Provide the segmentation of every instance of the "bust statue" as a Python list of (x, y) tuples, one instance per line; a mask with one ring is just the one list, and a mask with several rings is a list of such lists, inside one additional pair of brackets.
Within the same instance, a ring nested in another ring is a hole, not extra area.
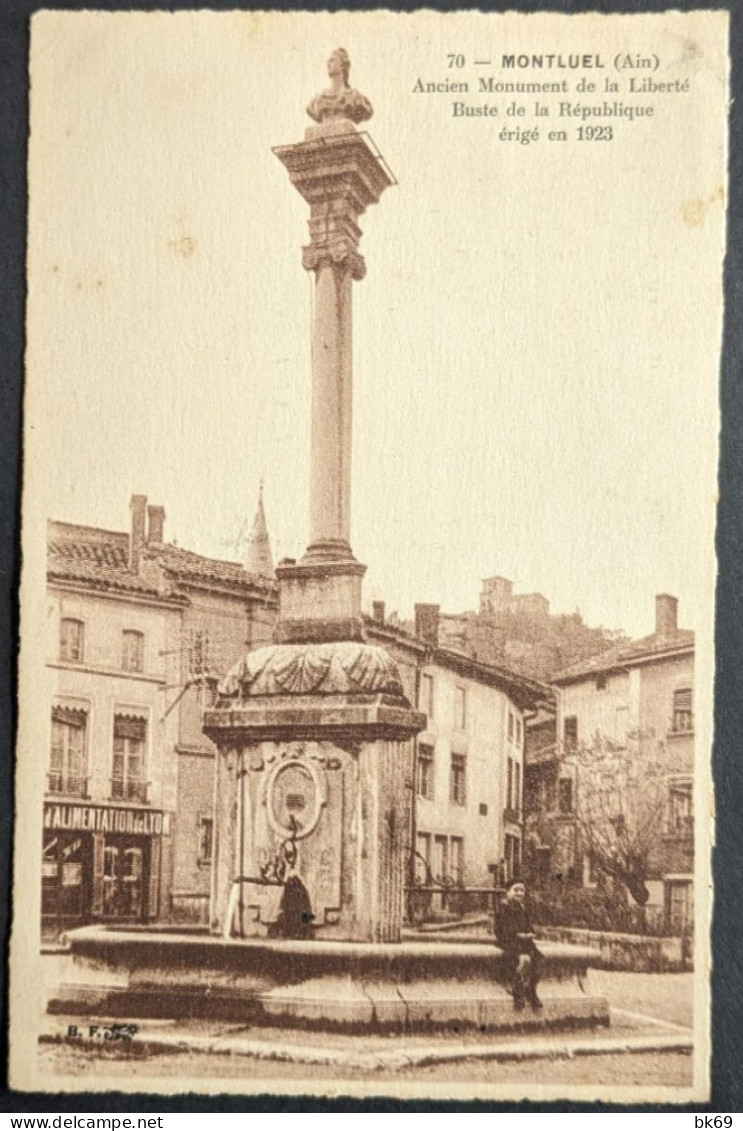
[(345, 119), (358, 124), (371, 118), (373, 111), (371, 104), (367, 98), (349, 86), (350, 60), (347, 52), (342, 47), (332, 52), (327, 67), (332, 86), (314, 97), (306, 109), (308, 114), (315, 122), (322, 123), (330, 119)]

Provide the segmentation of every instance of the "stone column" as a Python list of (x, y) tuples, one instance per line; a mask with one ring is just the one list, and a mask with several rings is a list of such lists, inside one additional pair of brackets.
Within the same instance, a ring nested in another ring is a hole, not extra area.
[[(308, 129), (303, 142), (273, 150), (288, 170), (292, 183), (310, 205), (310, 242), (303, 250), (303, 267), (315, 273), (315, 299), (312, 368), (312, 431), (310, 485), (310, 535), (307, 551), (299, 563), (283, 564), (276, 569), (280, 584), (278, 638), (280, 642), (314, 642), (362, 639), (361, 580), (366, 568), (354, 559), (350, 543), (352, 400), (352, 283), (365, 277), (365, 263), (358, 250), (361, 234), (358, 218), (394, 180), (366, 135), (358, 132), (355, 124), (371, 116), (371, 106), (364, 97), (341, 83), (314, 99), (307, 111), (319, 124)], [(341, 52), (332, 55), (329, 70), (335, 66)]]
[(335, 262), (327, 249), (310, 246), (304, 253), (304, 266), (316, 275), (312, 365), (312, 421), (310, 499), (310, 537), (307, 560), (353, 560), (350, 542), (352, 398), (352, 280), (363, 276), (363, 261), (360, 256), (346, 255)]

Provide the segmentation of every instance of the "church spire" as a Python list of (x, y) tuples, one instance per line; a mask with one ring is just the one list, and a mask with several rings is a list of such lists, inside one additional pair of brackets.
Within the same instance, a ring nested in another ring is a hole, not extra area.
[(251, 532), (249, 537), (245, 567), (248, 572), (267, 577), (274, 578), (274, 567), (263, 502), (263, 481), (261, 478), (258, 502)]

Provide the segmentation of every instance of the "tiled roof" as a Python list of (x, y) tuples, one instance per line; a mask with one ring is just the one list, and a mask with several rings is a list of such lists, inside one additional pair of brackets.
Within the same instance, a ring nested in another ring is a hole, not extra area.
[(513, 669), (473, 659), (462, 653), (440, 647), (433, 650), (433, 659), (440, 665), (485, 683), (501, 687), (521, 709), (536, 709), (539, 704), (549, 702), (555, 697), (549, 687)]
[[(466, 654), (447, 647), (430, 648), (432, 662), (490, 686), (496, 686), (505, 691), (519, 707), (534, 709), (539, 703), (552, 701), (554, 694), (546, 685), (525, 676), (513, 669), (473, 659)], [(424, 640), (401, 626), (378, 622), (373, 618), (364, 616), (365, 627), (371, 636), (378, 635), (380, 639), (387, 638), (417, 651), (423, 651), (430, 647)]]
[(635, 641), (626, 641), (570, 666), (553, 677), (552, 682), (558, 684), (578, 681), (582, 678), (631, 666), (644, 660), (679, 651), (691, 651), (694, 647), (694, 631), (680, 629), (669, 633), (660, 634), (656, 633)]
[[(48, 525), (48, 549), (47, 566), (49, 578), (87, 584), (99, 589), (135, 593), (173, 600), (172, 589), (162, 593), (150, 579), (146, 580), (129, 568), (129, 536), (125, 533), (51, 521)], [(166, 543), (149, 543), (144, 549), (145, 556), (155, 560), (175, 580), (197, 580), (259, 590), (268, 599), (276, 593), (278, 583), (250, 573), (239, 563), (211, 559)]]
[(156, 558), (168, 573), (186, 579), (190, 578), (246, 586), (254, 589), (258, 588), (268, 596), (276, 594), (278, 589), (277, 581), (248, 572), (240, 563), (209, 558), (167, 543), (157, 544), (149, 543), (146, 549), (147, 554)]
[(96, 588), (135, 593), (152, 596), (160, 596), (154, 588), (129, 569), (128, 536), (124, 534), (51, 521), (48, 525), (47, 560), (48, 575), (52, 578), (88, 584)]
[(673, 632), (662, 634), (653, 634), (630, 644), (627, 655), (628, 660), (635, 660), (670, 651), (693, 650), (695, 642), (695, 636), (693, 631), (679, 629)]

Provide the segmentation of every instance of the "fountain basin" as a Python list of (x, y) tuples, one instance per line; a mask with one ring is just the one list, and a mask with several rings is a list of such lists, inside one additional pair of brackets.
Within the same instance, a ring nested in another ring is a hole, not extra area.
[(609, 1012), (606, 1000), (587, 993), (587, 969), (599, 959), (592, 948), (555, 943), (539, 944), (545, 960), (539, 990), (543, 1010), (516, 1012), (506, 985), (502, 952), (490, 943), (409, 941), (394, 944), (313, 940), (224, 939), (216, 936), (92, 926), (70, 933), (67, 966), (48, 1007), (50, 1012), (75, 1016), (231, 1019), (245, 1024), (378, 1031), (544, 1028), (608, 1025)]

